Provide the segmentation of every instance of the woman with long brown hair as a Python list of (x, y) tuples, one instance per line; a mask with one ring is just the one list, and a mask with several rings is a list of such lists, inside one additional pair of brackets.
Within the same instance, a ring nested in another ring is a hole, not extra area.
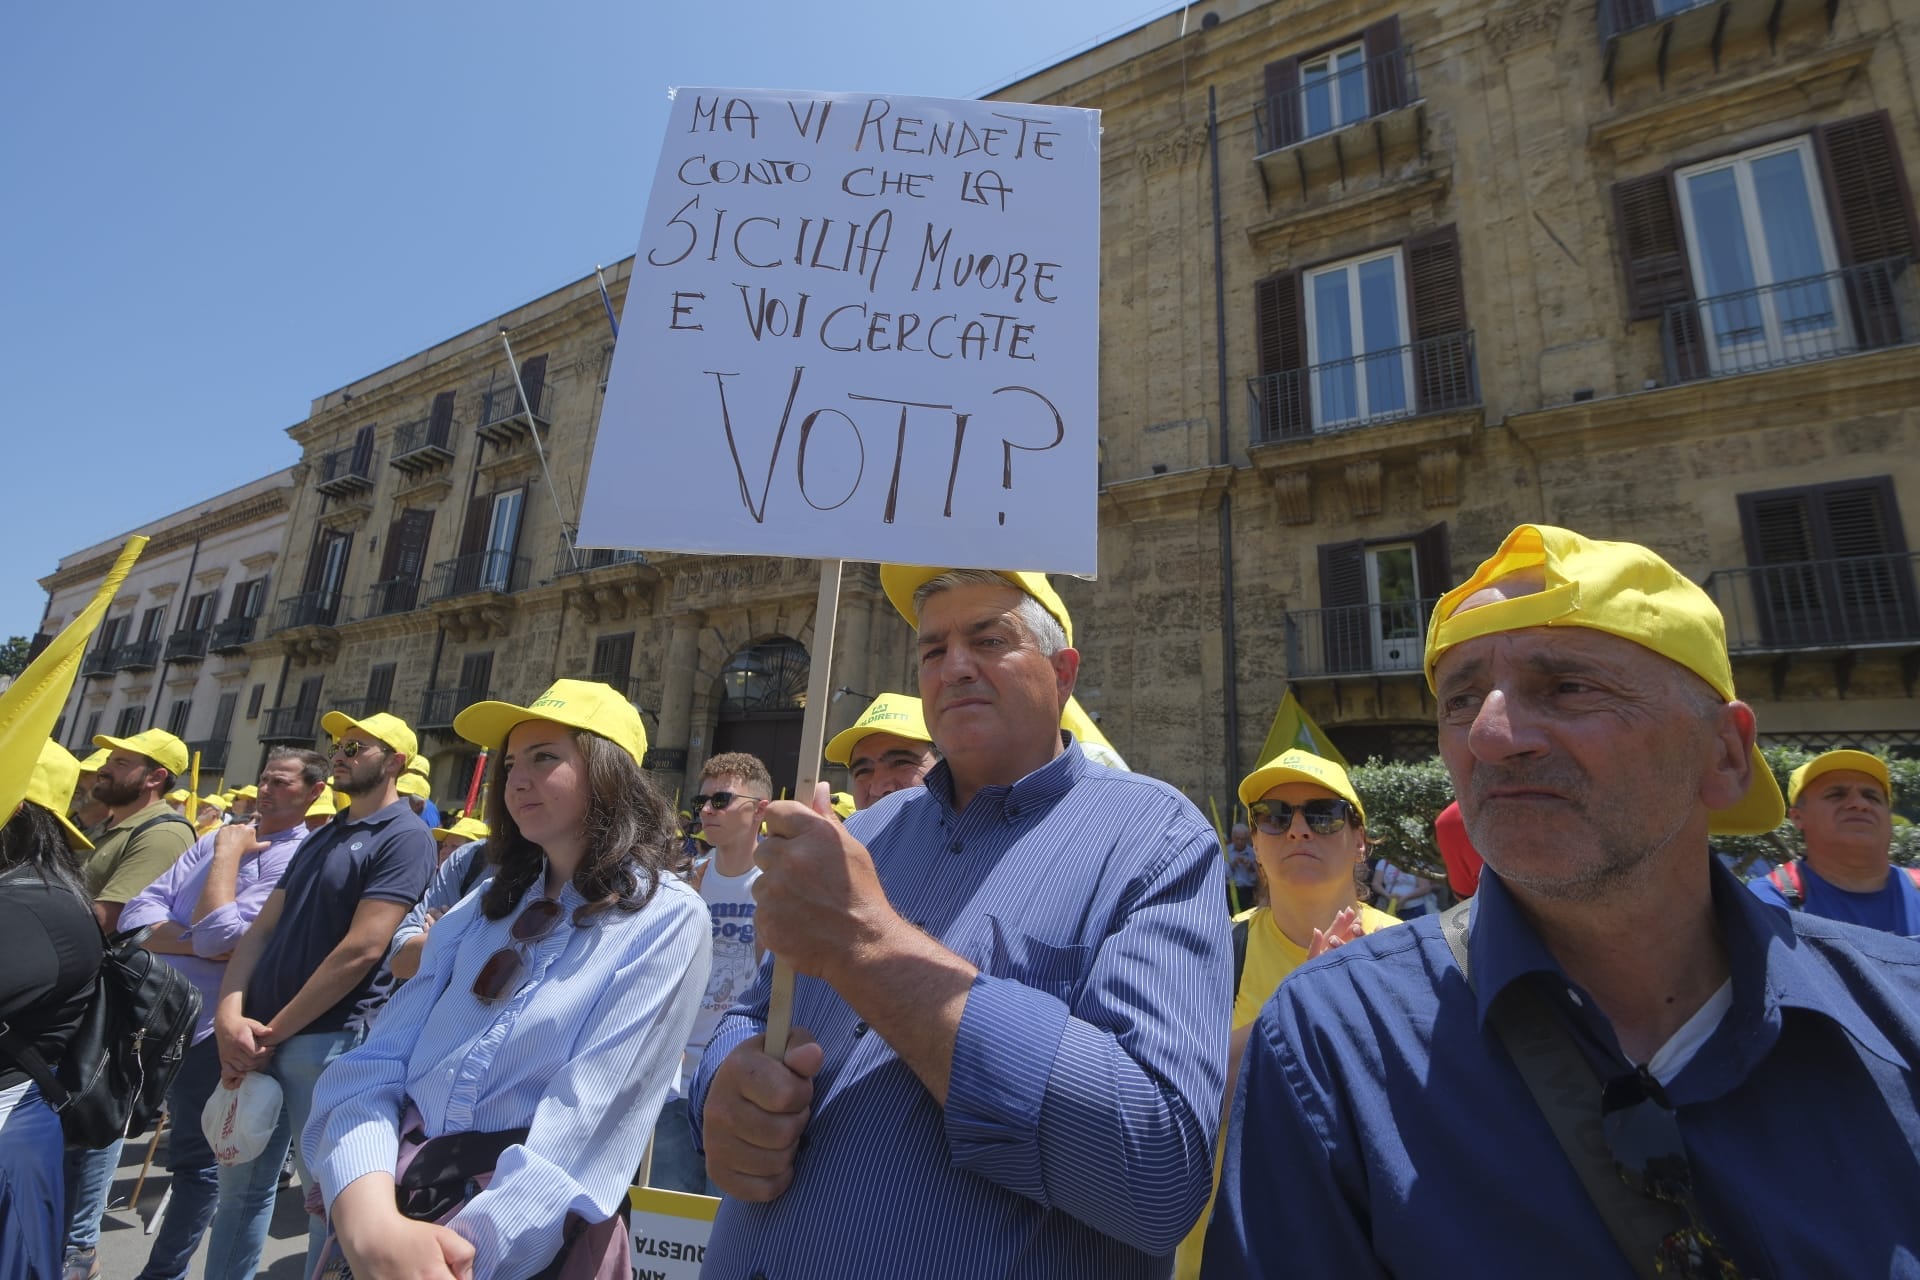
[(497, 754), (492, 777), (494, 877), (433, 924), (419, 968), (378, 1017), (366, 1042), (337, 1060), (320, 1078), (302, 1144), (324, 1198), (337, 1246), (357, 1280), (472, 1275), (511, 1280), (594, 1259), (610, 1274), (627, 1275), (627, 1242), (615, 1219), (677, 1067), (708, 973), (711, 927), (702, 901), (681, 879), (672, 810), (641, 769), (647, 739), (636, 710), (605, 684), (561, 679), (527, 707), (489, 701), (466, 708), (455, 720), (456, 733)]

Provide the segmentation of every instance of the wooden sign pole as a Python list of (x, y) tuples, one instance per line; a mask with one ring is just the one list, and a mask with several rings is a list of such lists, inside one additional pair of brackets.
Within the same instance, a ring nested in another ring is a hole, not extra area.
[[(822, 560), (811, 647), (808, 690), (801, 735), (799, 764), (793, 798), (810, 806), (820, 774), (825, 742), (825, 723), (832, 685), (831, 673), (842, 560)], [(768, 1010), (765, 1043), (767, 1053), (777, 1059), (783, 1057), (791, 1030), (794, 976), (791, 966), (776, 954)]]

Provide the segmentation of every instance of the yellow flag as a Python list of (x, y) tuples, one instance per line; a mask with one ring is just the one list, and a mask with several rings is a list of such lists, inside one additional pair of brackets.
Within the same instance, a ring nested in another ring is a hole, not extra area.
[(25, 796), (28, 780), (44, 743), (48, 740), (78, 672), (85, 647), (94, 634), (118, 590), (149, 540), (145, 536), (132, 536), (87, 606), (71, 621), (0, 696), (0, 820), (11, 817)]
[(1263, 764), (1291, 749), (1299, 748), (1338, 764), (1344, 769), (1349, 767), (1347, 761), (1303, 708), (1289, 687), (1279, 707), (1258, 760)]
[(1061, 716), (1061, 727), (1071, 732), (1086, 753), (1097, 762), (1113, 768), (1130, 771), (1130, 767), (1101, 732), (1091, 717), (1078, 702), (1077, 698), (1070, 696)]

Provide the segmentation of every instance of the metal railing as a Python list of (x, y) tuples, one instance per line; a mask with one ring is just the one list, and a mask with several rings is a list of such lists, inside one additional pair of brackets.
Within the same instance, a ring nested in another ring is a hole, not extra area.
[(350, 720), (361, 722), (373, 715), (390, 709), (386, 703), (379, 703), (372, 699), (364, 698), (329, 703), (329, 711), (338, 711)]
[(1705, 7), (1719, 0), (1599, 0), (1597, 7), (1600, 38), (1603, 45), (1626, 32), (1652, 25), (1693, 9)]
[(637, 550), (598, 548), (571, 548), (564, 540), (556, 555), (553, 571), (556, 577), (617, 565), (628, 564), (644, 565), (648, 563), (646, 553)]
[(369, 589), (366, 616), (370, 618), (408, 612), (417, 607), (420, 602), (422, 583), (416, 578), (395, 578), (376, 583)]
[(390, 462), (398, 466), (419, 455), (427, 455), (436, 451), (451, 455), (451, 419), (444, 420), (437, 424), (430, 418), (423, 418), (402, 425), (395, 431)]
[(204, 658), (209, 650), (210, 628), (199, 629), (176, 631), (168, 637), (164, 652), (164, 660), (170, 662), (199, 660)]
[[(520, 419), (524, 425), (524, 408), (517, 389), (510, 382), (504, 387), (482, 393), (480, 414), (475, 428), (482, 431)], [(532, 388), (529, 397), (532, 417), (539, 422), (546, 421), (546, 404), (549, 389), (543, 383)]]
[(277, 603), (271, 631), (276, 632), (304, 626), (334, 626), (338, 620), (340, 596), (338, 592), (325, 590), (305, 593), (281, 600)]
[(87, 651), (83, 659), (81, 672), (82, 678), (108, 677), (114, 674), (116, 669), (113, 662), (114, 649), (103, 645), (97, 645)]
[(437, 600), (480, 592), (512, 593), (525, 589), (529, 573), (529, 559), (524, 556), (516, 556), (504, 551), (485, 551), (460, 556), (435, 564), (429, 600)]
[(208, 648), (213, 652), (227, 652), (241, 649), (254, 638), (257, 620), (253, 617), (229, 618), (217, 624), (212, 629)]
[(1742, 653), (1848, 649), (1884, 645), (1906, 646), (1920, 642), (1920, 591), (1916, 591), (1918, 552), (1713, 570), (1702, 585), (1724, 615), (1729, 653)]
[[(201, 757), (200, 766), (204, 777), (206, 773), (224, 771), (227, 765), (229, 752), (229, 741), (224, 739), (216, 740), (192, 740), (186, 744), (190, 752), (198, 752)], [(203, 780), (202, 790), (211, 790), (211, 786)]]
[(1248, 378), (1252, 443), (1335, 432), (1434, 413), (1475, 407), (1481, 403), (1473, 331), (1469, 330), (1307, 367)]
[(1422, 672), (1426, 622), (1436, 602), (1437, 597), (1404, 602), (1289, 611), (1283, 616), (1288, 678), (1300, 679)]
[(371, 449), (362, 450), (357, 446), (348, 446), (328, 453), (320, 460), (316, 489), (328, 494), (372, 486), (377, 451)]
[(314, 742), (319, 736), (317, 725), (318, 713), (314, 707), (297, 705), (273, 708), (264, 712), (264, 724), (259, 736), (262, 743)]
[(487, 690), (456, 686), (426, 690), (424, 694), (418, 728), (423, 729), (450, 729), (456, 716), (467, 706), (488, 699)]
[(1257, 154), (1266, 154), (1411, 104), (1419, 100), (1411, 47), (1401, 46), (1308, 80), (1283, 93), (1261, 99), (1255, 106)]
[(113, 650), (111, 659), (114, 670), (149, 670), (157, 664), (161, 649), (161, 642), (157, 639), (128, 642)]
[(1668, 382), (1678, 382), (1759, 371), (1827, 359), (1900, 344), (1914, 337), (1917, 311), (1909, 259), (1893, 258), (1857, 264), (1819, 275), (1673, 304), (1662, 315), (1661, 340)]

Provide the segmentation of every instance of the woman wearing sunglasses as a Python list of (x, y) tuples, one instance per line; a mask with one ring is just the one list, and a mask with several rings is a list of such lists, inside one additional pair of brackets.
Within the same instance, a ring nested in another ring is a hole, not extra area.
[[(1255, 852), (1268, 887), (1268, 902), (1235, 918), (1236, 989), (1233, 995), (1227, 1093), (1229, 1103), (1251, 1023), (1280, 984), (1297, 966), (1329, 949), (1400, 921), (1362, 902), (1356, 873), (1368, 856), (1364, 808), (1343, 767), (1297, 748), (1263, 764), (1242, 781), (1237, 795), (1249, 811)], [(1176, 1280), (1198, 1277), (1210, 1207), (1177, 1251)]]
[(605, 684), (561, 679), (528, 707), (488, 701), (468, 707), (454, 720), (456, 733), (495, 754), (489, 811), (495, 876), (433, 925), (416, 974), (382, 1011), (366, 1040), (322, 1074), (303, 1140), (339, 1249), (356, 1280), (465, 1276), (520, 1280), (566, 1264), (569, 1274), (629, 1276), (628, 1243), (616, 1217), (674, 1074), (706, 982), (712, 938), (708, 912), (681, 877), (672, 810), (641, 769), (647, 740), (636, 709)]

